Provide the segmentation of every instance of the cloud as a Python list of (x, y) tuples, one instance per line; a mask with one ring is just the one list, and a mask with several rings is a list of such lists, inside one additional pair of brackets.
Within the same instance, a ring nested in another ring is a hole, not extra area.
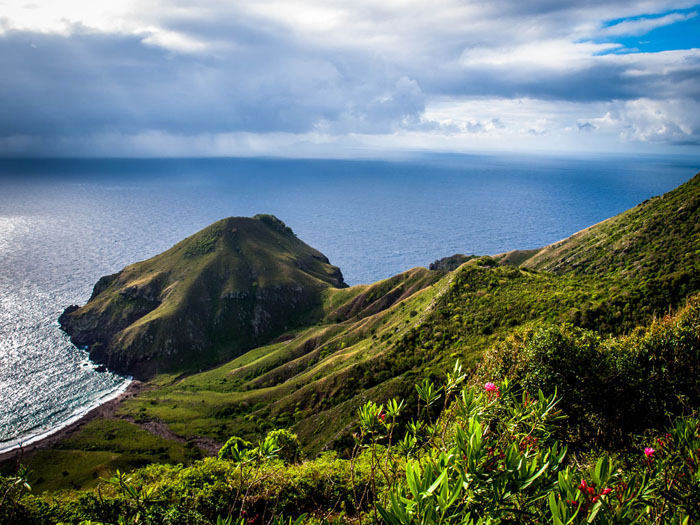
[(663, 16), (651, 18), (641, 18), (624, 20), (611, 26), (606, 27), (600, 31), (600, 36), (620, 36), (624, 35), (637, 36), (643, 35), (657, 28), (688, 20), (697, 17), (697, 12), (689, 13), (673, 13)]
[(21, 32), (7, 35), (0, 40), (0, 68), (14, 73), (0, 77), (0, 100), (11, 100), (12, 104), (3, 105), (0, 120), (0, 134), (96, 132), (134, 132), (151, 129), (180, 133), (249, 131), (254, 132), (306, 132), (325, 125), (327, 131), (337, 133), (377, 131), (386, 132), (403, 123), (416, 120), (424, 108), (423, 94), (417, 82), (405, 76), (388, 74), (379, 63), (359, 59), (349, 54), (336, 61), (268, 35), (260, 35), (255, 46), (218, 57), (177, 54), (145, 44), (140, 35), (122, 36), (87, 33), (69, 37)]
[[(578, 148), (582, 135), (593, 141), (605, 134), (624, 149), (628, 143), (651, 142), (661, 144), (694, 143), (696, 121), (675, 108), (678, 100), (697, 113), (700, 96), (700, 49), (647, 53), (631, 52), (613, 41), (599, 43), (599, 38), (635, 34), (688, 19), (697, 13), (668, 13), (693, 7), (693, 2), (662, 0), (555, 2), (551, 0), (481, 2), (454, 0), (388, 2), (324, 0), (293, 1), (207, 0), (193, 4), (162, 0), (145, 3), (129, 0), (108, 4), (79, 0), (60, 2), (40, 0), (32, 8), (24, 0), (4, 2), (0, 25), (0, 153), (62, 151), (79, 154), (113, 149), (142, 155), (186, 151), (219, 154), (272, 153), (314, 143), (323, 152), (366, 146), (455, 144), (460, 147), (512, 144), (512, 138), (546, 147), (556, 141)], [(663, 128), (647, 108), (664, 113)], [(595, 121), (610, 113), (610, 123)]]
[(645, 142), (654, 142), (684, 144), (700, 144), (700, 103), (695, 100), (669, 100), (663, 101), (647, 99), (639, 99), (626, 103), (617, 116), (622, 129), (622, 135), (624, 139)]

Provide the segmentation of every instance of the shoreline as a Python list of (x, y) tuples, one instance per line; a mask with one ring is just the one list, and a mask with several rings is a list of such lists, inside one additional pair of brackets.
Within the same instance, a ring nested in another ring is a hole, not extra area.
[(73, 435), (85, 424), (97, 418), (114, 418), (116, 410), (124, 400), (134, 397), (146, 388), (146, 384), (133, 378), (127, 385), (125, 389), (114, 396), (109, 398), (104, 402), (81, 414), (76, 415), (74, 420), (62, 425), (55, 430), (50, 430), (29, 438), (28, 442), (24, 444), (18, 440), (16, 447), (0, 452), (0, 464), (12, 460), (20, 460), (28, 454), (32, 454), (43, 449), (48, 448)]

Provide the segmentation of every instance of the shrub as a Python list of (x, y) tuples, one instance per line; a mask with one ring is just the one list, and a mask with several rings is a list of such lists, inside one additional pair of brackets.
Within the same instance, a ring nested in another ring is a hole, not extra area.
[(616, 447), (629, 445), (631, 435), (650, 429), (661, 430), (669, 421), (669, 415), (681, 415), (700, 405), (700, 298), (696, 297), (674, 316), (655, 321), (648, 327), (623, 337), (605, 337), (595, 332), (566, 325), (534, 328), (513, 335), (486, 354), (477, 376), (480, 380), (508, 377), (530, 392), (541, 388), (548, 396), (557, 388), (562, 398), (560, 406), (569, 418), (569, 424), (560, 437), (572, 443), (578, 448), (589, 448), (593, 442), (601, 446)]
[(286, 463), (296, 463), (300, 461), (301, 457), (301, 447), (297, 435), (285, 429), (280, 429), (278, 430), (274, 430), (268, 433), (267, 438), (271, 440), (275, 448), (277, 448), (277, 456)]

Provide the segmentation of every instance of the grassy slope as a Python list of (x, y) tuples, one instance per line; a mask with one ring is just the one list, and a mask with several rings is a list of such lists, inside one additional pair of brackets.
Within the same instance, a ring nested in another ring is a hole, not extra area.
[(124, 404), (120, 413), (142, 419), (152, 418), (167, 422), (174, 432), (184, 436), (204, 435), (222, 441), (235, 434), (255, 438), (270, 428), (299, 424), (318, 411), (338, 404), (355, 394), (357, 390), (348, 382), (359, 366), (378, 358), (390, 348), (392, 337), (399, 337), (418, 321), (418, 313), (426, 308), (438, 288), (429, 286), (443, 275), (423, 269), (415, 269), (371, 286), (359, 286), (344, 290), (328, 290), (325, 303), (326, 319), (311, 327), (287, 333), (279, 342), (253, 350), (226, 364), (206, 372), (174, 380), (169, 384)]
[(383, 400), (393, 396), (408, 397), (415, 378), (427, 374), (441, 377), (457, 357), (468, 365), (478, 362), (484, 350), (515, 331), (544, 323), (566, 322), (605, 333), (621, 334), (676, 305), (698, 288), (698, 221), (699, 177), (671, 193), (650, 201), (561, 242), (536, 252), (521, 252), (472, 259), (453, 272), (431, 272), (418, 268), (370, 286), (324, 290), (313, 323), (287, 332), (271, 344), (254, 349), (228, 363), (208, 371), (184, 377), (160, 375), (154, 382), (158, 387), (123, 405), (120, 414), (140, 421), (152, 419), (165, 422), (173, 432), (187, 438), (205, 436), (222, 442), (232, 434), (254, 439), (273, 427), (292, 427), (308, 452), (314, 453), (327, 446), (343, 445), (354, 418), (355, 408), (366, 399)]
[(290, 326), (309, 319), (321, 303), (323, 291), (330, 287), (343, 285), (341, 273), (324, 256), (298, 239), (282, 222), (270, 216), (258, 218), (229, 218), (217, 222), (151, 259), (128, 266), (119, 274), (101, 279), (88, 304), (62, 317), (62, 323), (78, 344), (94, 344), (91, 353), (114, 368), (142, 375), (162, 370), (199, 370), (227, 360), (270, 339)]
[[(30, 457), (29, 463), (36, 474), (32, 481), (34, 492), (52, 491), (63, 488), (88, 488), (96, 485), (101, 477), (107, 477), (117, 469), (127, 471), (154, 462), (177, 463), (187, 463), (202, 456), (200, 450), (187, 443), (181, 443), (157, 436), (128, 421), (115, 419), (97, 419), (86, 424), (77, 435), (63, 441), (55, 449), (41, 451)], [(4, 470), (12, 467), (8, 464)]]
[(652, 198), (625, 212), (579, 232), (564, 240), (541, 249), (519, 264), (529, 268), (562, 274), (573, 273), (608, 275), (629, 279), (669, 276), (677, 272), (697, 271), (700, 266), (700, 173), (691, 180), (665, 195)]
[[(555, 459), (542, 466), (537, 478), (549, 467), (542, 496), (540, 487), (529, 496), (542, 507), (538, 514), (519, 511), (528, 485), (524, 480), (537, 470), (521, 466), (537, 457), (544, 463), (542, 445), (571, 432), (572, 415), (591, 432), (611, 424), (614, 430), (625, 420), (636, 423), (640, 416), (656, 426), (666, 426), (666, 415), (682, 412), (686, 403), (696, 406), (700, 397), (698, 346), (700, 342), (700, 296), (677, 313), (638, 330), (630, 336), (608, 338), (568, 326), (536, 329), (491, 352), (476, 392), (477, 401), (468, 396), (465, 410), (447, 410), (446, 445), (452, 446), (457, 425), (466, 430), (473, 414), (491, 418), (482, 436), (481, 428), (450, 454), (450, 460), (434, 462), (435, 450), (422, 463), (454, 466), (457, 483), (471, 483), (477, 498), (456, 499), (464, 517), (464, 504), (484, 506), (473, 511), (484, 519), (499, 513), (514, 523), (548, 522), (548, 492), (571, 498), (580, 479), (594, 480), (593, 487), (611, 487), (615, 494), (607, 501), (612, 505), (634, 498), (633, 491), (643, 495), (642, 505), (627, 506), (625, 512), (644, 523), (677, 522), (669, 519), (678, 507), (697, 510), (697, 464), (690, 460), (697, 449), (698, 419), (671, 430), (674, 434), (647, 434), (627, 450), (615, 449), (613, 476), (607, 478), (608, 463), (592, 468), (601, 450), (586, 448), (585, 455), (570, 454), (565, 459), (568, 472), (557, 471)], [(368, 466), (370, 449), (355, 462), (327, 455), (297, 464), (264, 461), (259, 465), (209, 458), (189, 466), (150, 465), (129, 474), (127, 482), (145, 497), (134, 523), (217, 523), (217, 515), (236, 514), (244, 505), (246, 521), (263, 524), (279, 512), (294, 518), (305, 511), (316, 519), (309, 523), (321, 523), (321, 517), (337, 519), (337, 523), (356, 522), (354, 494), (371, 484)], [(113, 524), (119, 515), (136, 514), (134, 499), (103, 482), (99, 490), (24, 497), (8, 514), (16, 516), (13, 523), (81, 522), (87, 518)], [(570, 417), (553, 425), (544, 422), (536, 401), (506, 394), (494, 402), (486, 401), (482, 383), (502, 371), (522, 384), (551, 390), (561, 387), (559, 407)], [(591, 378), (591, 362), (614, 374)], [(512, 443), (519, 449), (523, 459), (499, 452)], [(363, 505), (364, 522), (372, 522), (372, 498)], [(643, 459), (642, 448), (652, 443), (657, 449), (653, 459)], [(657, 477), (641, 491), (635, 473), (641, 478)], [(404, 477), (403, 460), (398, 461), (399, 480)], [(435, 449), (444, 445), (438, 437), (429, 446)], [(243, 487), (247, 500), (242, 504), (238, 487)], [(660, 518), (658, 513), (669, 505), (675, 506)], [(644, 507), (652, 502), (657, 508), (653, 514)], [(609, 403), (620, 396), (629, 403)], [(385, 478), (377, 474), (380, 491)], [(598, 515), (597, 523), (613, 519)], [(498, 409), (504, 399), (510, 408)], [(513, 431), (505, 442), (503, 432)], [(483, 485), (474, 490), (474, 479)], [(651, 495), (658, 490), (663, 500)], [(380, 446), (379, 465), (384, 464)], [(669, 482), (678, 488), (668, 491)], [(403, 454), (394, 449), (395, 459)], [(657, 471), (664, 464), (670, 468)]]

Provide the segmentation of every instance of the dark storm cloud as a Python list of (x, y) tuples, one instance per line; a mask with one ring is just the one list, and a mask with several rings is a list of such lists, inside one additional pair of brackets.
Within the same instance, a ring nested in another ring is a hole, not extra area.
[(622, 63), (595, 63), (574, 71), (532, 67), (515, 68), (509, 65), (498, 67), (473, 66), (464, 68), (460, 71), (446, 71), (442, 77), (418, 77), (425, 91), (429, 93), (447, 94), (455, 96), (482, 96), (486, 94), (507, 98), (522, 97), (579, 102), (590, 102), (633, 99), (651, 96), (658, 98), (687, 97), (700, 98), (700, 64), (697, 59), (692, 59), (681, 70), (670, 72), (649, 72), (642, 75), (629, 75), (630, 65)]
[(7, 73), (0, 78), (0, 100), (9, 101), (0, 106), (0, 134), (64, 134), (117, 131), (128, 133), (144, 129), (156, 129), (188, 133), (241, 131), (256, 132), (306, 132), (322, 121), (330, 122), (340, 131), (384, 132), (403, 119), (415, 118), (425, 109), (422, 95), (416, 83), (397, 74), (392, 75), (382, 63), (347, 54), (342, 56), (328, 56), (266, 34), (254, 37), (247, 28), (236, 47), (211, 54), (185, 54), (143, 44), (143, 35), (130, 36), (83, 33), (67, 37), (14, 31), (0, 38), (0, 67)]

